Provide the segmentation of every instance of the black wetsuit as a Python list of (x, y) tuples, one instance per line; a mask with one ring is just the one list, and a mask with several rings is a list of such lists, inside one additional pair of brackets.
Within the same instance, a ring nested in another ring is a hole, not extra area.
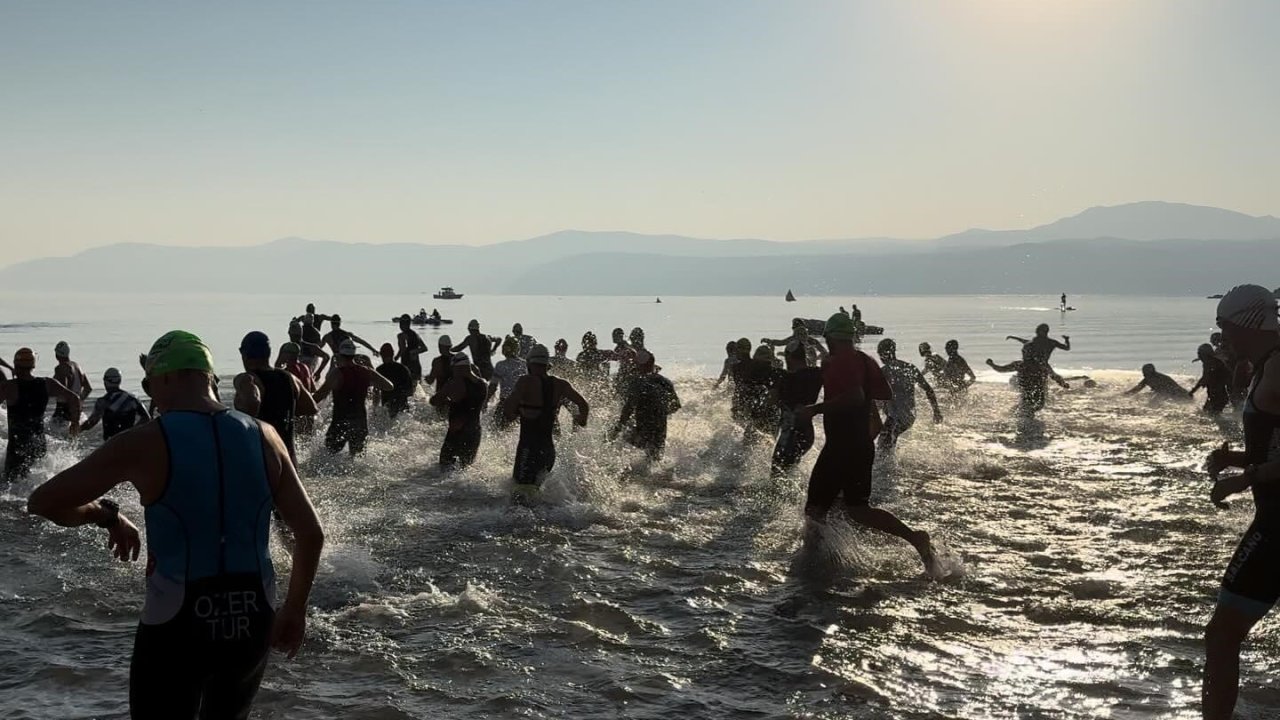
[(514, 463), (513, 480), (516, 485), (527, 485), (540, 486), (546, 474), (554, 468), (556, 457), (554, 434), (559, 407), (554, 404), (556, 378), (548, 375), (539, 376), (541, 402), (540, 406), (521, 405), (521, 409), (538, 409), (537, 417), (531, 418), (520, 415), (520, 433)]
[(624, 424), (633, 418), (634, 426), (625, 438), (628, 443), (645, 451), (653, 459), (659, 458), (664, 452), (668, 429), (668, 416), (680, 408), (680, 403), (671, 380), (655, 373), (640, 375), (631, 385), (621, 419)]
[(438, 355), (432, 359), (430, 375), (434, 384), (434, 391), (437, 393), (441, 392), (453, 375), (453, 371), (451, 361), (451, 355)]
[(822, 387), (822, 370), (817, 367), (807, 367), (785, 374), (778, 386), (780, 404), (782, 408), (782, 421), (772, 460), (772, 470), (775, 475), (783, 473), (795, 466), (812, 447), (815, 441), (814, 426), (811, 419), (801, 421), (795, 418), (795, 409), (816, 403)]
[(441, 467), (448, 469), (466, 467), (474, 462), (482, 436), (480, 417), (487, 395), (487, 384), (468, 379), (465, 383), (466, 391), (465, 398), (460, 402), (451, 404), (449, 408), (449, 428), (442, 444), (439, 460)]
[(378, 373), (393, 383), (394, 389), (390, 391), (382, 391), (380, 400), (392, 418), (408, 408), (409, 400), (415, 391), (416, 382), (410, 370), (406, 365), (393, 361), (384, 363), (377, 368)]
[(576, 356), (577, 368), (581, 378), (586, 382), (602, 385), (608, 381), (609, 375), (608, 361), (604, 357), (603, 352), (597, 349), (585, 349)]
[(333, 394), (333, 414), (330, 426), (324, 443), (330, 452), (340, 452), (346, 444), (351, 454), (356, 455), (364, 450), (368, 434), (367, 413), (367, 400), (370, 383), (365, 374), (355, 367), (349, 366), (337, 369), (342, 375), (342, 386)]
[(738, 364), (735, 368), (740, 368), (734, 390), (739, 393), (742, 418), (746, 427), (746, 438), (753, 439), (759, 437), (758, 432), (773, 438), (777, 431), (780, 419), (779, 407), (770, 401), (771, 390), (781, 379), (785, 372), (764, 361), (752, 359)]
[(400, 361), (408, 371), (415, 382), (421, 381), (423, 375), (420, 357), (422, 353), (426, 353), (428, 349), (418, 332), (411, 330), (403, 331), (399, 334), (403, 340)]
[(1205, 412), (1216, 415), (1221, 413), (1230, 402), (1230, 394), (1231, 374), (1224, 362), (1216, 357), (1211, 356), (1203, 362), (1202, 375), (1198, 384), (1206, 390), (1207, 396), (1203, 409)]
[(292, 375), (288, 371), (271, 369), (265, 370), (251, 370), (263, 387), (263, 392), (257, 418), (263, 422), (273, 427), (282, 439), (292, 461), (296, 464), (295, 433), (296, 386)]
[(96, 401), (94, 413), (101, 416), (104, 442), (139, 423), (150, 419), (150, 415), (140, 401), (129, 393), (118, 388), (110, 391)]
[[(1255, 506), (1254, 520), (1244, 534), (1225, 572), (1220, 599), (1259, 617), (1267, 612), (1280, 598), (1280, 487), (1256, 483), (1252, 489)], [(1255, 404), (1254, 396), (1268, 359), (1277, 351), (1273, 350), (1258, 366), (1259, 370), (1247, 397), (1243, 416), (1246, 462), (1252, 466), (1280, 458), (1280, 415), (1262, 411)]]
[(27, 476), (33, 464), (47, 453), (45, 429), (45, 414), (49, 401), (48, 385), (45, 378), (17, 379), (9, 381), (18, 385), (18, 401), (7, 404), (8, 428), (8, 439), (4, 472), (5, 480), (10, 482)]
[(493, 375), (492, 353), (494, 338), (482, 333), (469, 333), (462, 343), (453, 348), (453, 352), (469, 351), (473, 363), (478, 369), (480, 374), (486, 381), (491, 379)]

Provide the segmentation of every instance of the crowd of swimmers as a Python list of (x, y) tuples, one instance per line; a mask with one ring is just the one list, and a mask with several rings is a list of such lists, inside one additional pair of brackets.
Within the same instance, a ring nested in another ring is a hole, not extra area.
[[(342, 318), (308, 308), (288, 325), (288, 341), (275, 350), (263, 331), (245, 334), (239, 348), (244, 370), (234, 377), (231, 407), (223, 404), (211, 352), (200, 338), (182, 330), (164, 334), (140, 360), (147, 403), (122, 389), (123, 374), (113, 367), (103, 374), (104, 391), (84, 424), (79, 421), (93, 387), (64, 342), (55, 347), (56, 367), (52, 377), (36, 377), (37, 356), (30, 348), (19, 349), (0, 384), (9, 417), (5, 480), (20, 480), (46, 452), (46, 409), (54, 400), (53, 422), (66, 423), (70, 435), (102, 423), (104, 444), (33, 491), (28, 510), (65, 526), (94, 524), (108, 532), (108, 545), (119, 560), (138, 560), (142, 543), (138, 528), (107, 495), (119, 483), (133, 484), (146, 517), (147, 593), (135, 642), (129, 693), (134, 718), (246, 717), (273, 648), (293, 657), (304, 640), (308, 599), (324, 541), (323, 529), (296, 470), (296, 437), (312, 434), (321, 403), (333, 405), (323, 444), (330, 453), (360, 454), (366, 446), (371, 398), (397, 419), (425, 395), (424, 415), (444, 425), (438, 465), (449, 471), (474, 463), (482, 434), (520, 426), (512, 473), (515, 504), (533, 504), (555, 461), (561, 409), (568, 408), (574, 426), (585, 427), (597, 399), (616, 396), (621, 412), (605, 433), (641, 449), (650, 462), (664, 455), (668, 418), (681, 408), (675, 385), (662, 374), (640, 328), (612, 331), (612, 348), (601, 349), (593, 332), (584, 333), (575, 358), (562, 338), (550, 350), (515, 324), (506, 337), (488, 336), (474, 319), (460, 342), (440, 336), (435, 356), (403, 315), (395, 341), (377, 347), (342, 327)], [(805, 503), (805, 543), (820, 542), (828, 513), (839, 504), (849, 521), (899, 537), (914, 548), (928, 572), (938, 570), (930, 534), (871, 504), (872, 469), (878, 452), (889, 452), (915, 422), (917, 388), (928, 401), (935, 423), (944, 420), (937, 392), (963, 395), (977, 378), (954, 339), (944, 344), (945, 358), (921, 343), (923, 370), (900, 358), (895, 340), (879, 340), (875, 359), (858, 349), (868, 327), (843, 307), (815, 329), (799, 318), (786, 338), (730, 341), (717, 386), (731, 382), (730, 412), (747, 445), (772, 440), (772, 475), (791, 473), (815, 443), (814, 417), (822, 416), (825, 440), (810, 474)], [(1232, 289), (1218, 304), (1218, 332), (1197, 353), (1203, 376), (1189, 391), (1148, 365), (1137, 388), (1186, 397), (1206, 389), (1206, 412), (1219, 413), (1232, 403), (1242, 406), (1245, 448), (1235, 452), (1226, 443), (1208, 457), (1213, 502), (1250, 489), (1257, 513), (1227, 569), (1206, 638), (1204, 717), (1229, 718), (1236, 699), (1240, 647), (1252, 628), (1280, 598), (1280, 321), (1271, 291), (1249, 284)], [(1069, 336), (1057, 341), (1042, 324), (1030, 339), (1008, 336), (1021, 345), (1021, 358), (990, 368), (1014, 374), (1023, 414), (1043, 409), (1049, 380), (1068, 385), (1049, 365), (1053, 352), (1072, 350)], [(286, 596), (277, 603), (269, 542), (273, 521), (284, 528), (292, 561)]]

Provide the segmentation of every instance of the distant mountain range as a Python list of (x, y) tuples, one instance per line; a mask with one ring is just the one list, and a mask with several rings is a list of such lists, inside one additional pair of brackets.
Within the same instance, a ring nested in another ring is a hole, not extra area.
[(447, 284), (473, 294), (534, 294), (703, 295), (782, 294), (789, 288), (803, 294), (901, 294), (1030, 293), (1209, 294), (1246, 281), (1274, 285), (1277, 279), (1258, 275), (1261, 269), (1280, 267), (1280, 218), (1256, 217), (1217, 208), (1158, 202), (1096, 208), (1028, 230), (971, 230), (934, 240), (848, 239), (784, 242), (749, 239), (718, 240), (621, 232), (564, 231), (532, 239), (481, 246), (406, 244), (355, 244), (288, 238), (255, 247), (199, 248), (125, 244), (97, 248), (69, 257), (28, 261), (0, 270), (0, 286), (9, 289), (75, 288), (88, 291), (233, 292), (305, 293), (320, 285), (355, 293), (421, 292)]

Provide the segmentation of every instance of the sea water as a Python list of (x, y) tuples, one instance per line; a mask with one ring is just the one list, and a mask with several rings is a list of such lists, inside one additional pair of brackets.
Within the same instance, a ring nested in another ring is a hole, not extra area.
[[(274, 659), (255, 707), (260, 718), (595, 717), (658, 718), (993, 718), (1196, 717), (1202, 633), (1222, 570), (1253, 509), (1242, 495), (1225, 511), (1211, 506), (1201, 460), (1224, 439), (1239, 441), (1238, 421), (1205, 419), (1195, 405), (1122, 395), (1147, 361), (1191, 386), (1196, 346), (1213, 330), (1213, 301), (1188, 298), (1071, 297), (1077, 312), (1058, 313), (1055, 294), (1047, 297), (723, 298), (466, 297), (460, 301), (323, 292), (310, 296), (0, 295), (0, 355), (31, 345), (49, 373), (54, 343), (65, 339), (96, 386), (108, 364), (122, 369), (128, 387), (138, 386), (137, 356), (164, 330), (189, 328), (212, 345), (225, 386), (238, 367), (236, 348), (244, 332), (260, 328), (282, 343), (288, 320), (311, 301), (375, 346), (394, 339), (393, 314), (439, 307), (456, 341), (472, 316), (497, 336), (517, 321), (543, 343), (566, 337), (575, 353), (581, 333), (642, 326), (664, 372), (675, 380), (684, 408), (672, 418), (666, 458), (655, 467), (604, 437), (618, 406), (602, 400), (585, 431), (564, 433), (543, 508), (512, 509), (507, 501), (516, 435), (487, 431), (477, 465), (446, 476), (434, 467), (443, 431), (422, 406), (395, 423), (374, 412), (374, 435), (364, 457), (329, 456), (314, 438), (300, 446), (300, 471), (329, 538), (313, 593), (307, 641), (296, 660)], [(935, 536), (950, 577), (930, 579), (906, 543), (833, 522), (819, 548), (801, 551), (803, 490), (816, 448), (792, 477), (769, 480), (770, 443), (746, 446), (730, 419), (727, 391), (713, 388), (727, 339), (786, 336), (793, 316), (820, 318), (853, 302), (917, 364), (916, 344), (955, 339), (984, 381), (961, 397), (943, 396), (944, 424), (933, 426), (926, 411), (892, 456), (878, 459), (873, 500)], [(0, 718), (127, 718), (128, 657), (143, 595), (143, 566), (112, 561), (97, 528), (62, 529), (24, 514), (24, 499), (37, 484), (96, 446), (97, 429), (75, 442), (54, 434), (49, 458), (0, 497)], [(1015, 419), (1016, 394), (981, 362), (1019, 357), (1007, 334), (1029, 336), (1040, 321), (1071, 337), (1073, 350), (1053, 355), (1059, 374), (1093, 376), (1099, 387), (1055, 391), (1037, 421)], [(1243, 657), (1241, 717), (1269, 717), (1280, 704), (1280, 631), (1271, 618), (1260, 624)], [(113, 493), (131, 518), (142, 520), (135, 494), (125, 485)], [(288, 573), (288, 553), (274, 547), (278, 570)], [(439, 330), (422, 334), (434, 349)]]

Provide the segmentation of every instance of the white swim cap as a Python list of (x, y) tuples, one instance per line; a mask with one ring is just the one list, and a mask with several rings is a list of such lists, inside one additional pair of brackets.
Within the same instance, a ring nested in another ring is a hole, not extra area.
[(1277, 316), (1276, 300), (1271, 291), (1259, 285), (1246, 284), (1234, 287), (1221, 299), (1217, 307), (1217, 316), (1220, 321), (1226, 321), (1246, 329), (1275, 331), (1280, 329), (1280, 320)]

